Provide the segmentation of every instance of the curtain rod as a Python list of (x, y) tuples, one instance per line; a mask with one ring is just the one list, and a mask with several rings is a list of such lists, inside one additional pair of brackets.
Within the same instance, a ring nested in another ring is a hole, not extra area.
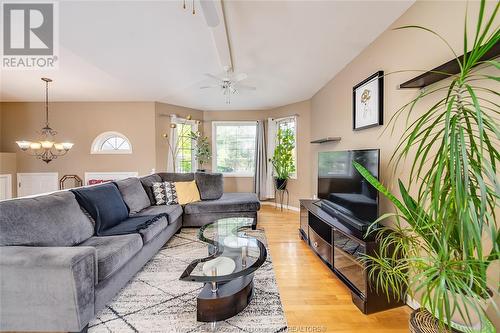
[[(180, 116), (176, 114), (169, 114), (161, 113), (160, 112), (159, 117), (168, 117), (172, 118), (173, 117), (180, 118), (184, 119), (185, 116)], [(199, 122), (204, 122), (203, 120), (199, 120), (194, 118), (191, 119)]]
[(274, 121), (275, 120), (279, 120), (288, 118), (297, 117), (297, 118), (301, 116), (298, 114), (293, 114), (292, 115), (276, 118), (270, 118)]

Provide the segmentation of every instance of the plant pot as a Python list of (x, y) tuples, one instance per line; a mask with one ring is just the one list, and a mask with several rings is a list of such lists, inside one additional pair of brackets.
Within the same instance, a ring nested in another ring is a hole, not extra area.
[(275, 185), (277, 190), (285, 190), (287, 185), (287, 179), (283, 179), (275, 178)]
[[(461, 332), (472, 332), (491, 333), (495, 332), (493, 325), (491, 322), (482, 311), (479, 313), (472, 308), (468, 303), (477, 303), (485, 311), (492, 301), (491, 299), (483, 299), (479, 301), (471, 297), (465, 297), (467, 301), (458, 300), (450, 302), (450, 307), (456, 306), (457, 308), (453, 314), (451, 320), (451, 326), (452, 328)], [(469, 314), (469, 319), (463, 317), (460, 312), (459, 309), (465, 314), (466, 310)], [(427, 305), (427, 310), (432, 313), (431, 309)], [(434, 313), (434, 317), (438, 317), (437, 313)]]

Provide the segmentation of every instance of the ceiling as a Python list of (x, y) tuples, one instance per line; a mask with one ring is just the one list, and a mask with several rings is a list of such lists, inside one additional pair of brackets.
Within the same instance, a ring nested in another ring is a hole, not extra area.
[(207, 24), (201, 10), (199, 0), (195, 0), (196, 16), (189, 11), (191, 1), (187, 1), (188, 9), (183, 10), (181, 1), (61, 1), (59, 6), (60, 20), (60, 36), (59, 69), (50, 71), (1, 71), (0, 95), (1, 101), (41, 101), (44, 97), (43, 85), (39, 77), (46, 76), (54, 79), (50, 92), (52, 101), (157, 101), (204, 110), (220, 110), (265, 109), (280, 106), (310, 98), (405, 11), (414, 1), (223, 1), (228, 36), (232, 53), (232, 62), (236, 73), (243, 72), (249, 74), (245, 84), (257, 87), (256, 91), (244, 91), (231, 98), (231, 105), (226, 104), (221, 92), (215, 89), (199, 90), (200, 86), (214, 83), (203, 73), (222, 74), (223, 70), (211, 28)]

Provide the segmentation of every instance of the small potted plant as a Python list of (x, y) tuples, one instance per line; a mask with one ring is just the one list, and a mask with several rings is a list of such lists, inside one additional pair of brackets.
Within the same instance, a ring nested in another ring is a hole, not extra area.
[(281, 190), (285, 190), (287, 185), (287, 181), (295, 171), (295, 165), (292, 152), (295, 147), (295, 139), (293, 131), (290, 129), (278, 129), (277, 136), (277, 144), (275, 148), (273, 156), (270, 160), (273, 166), (276, 189)]
[(207, 171), (202, 166), (207, 163), (211, 157), (211, 153), (210, 148), (209, 141), (207, 136), (203, 136), (199, 131), (195, 132), (191, 131), (190, 135), (191, 139), (195, 141), (196, 144), (193, 148), (196, 160), (197, 160), (199, 168), (196, 170), (199, 172), (203, 172)]

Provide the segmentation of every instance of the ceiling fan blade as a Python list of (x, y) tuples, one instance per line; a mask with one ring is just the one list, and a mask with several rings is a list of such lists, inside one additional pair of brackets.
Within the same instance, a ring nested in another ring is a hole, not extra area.
[(254, 91), (257, 89), (256, 87), (244, 85), (237, 85), (236, 88), (237, 90), (241, 90)]
[(218, 85), (210, 85), (208, 86), (204, 86), (198, 87), (201, 89), (217, 88), (220, 86)]
[(214, 79), (218, 81), (222, 81), (225, 80), (214, 75), (209, 73), (205, 73), (205, 77), (206, 76), (210, 78)]
[(235, 80), (233, 81), (238, 82), (239, 82), (244, 80), (248, 78), (248, 75), (245, 73), (240, 73), (235, 76)]
[(213, 28), (219, 25), (220, 21), (217, 12), (214, 1), (212, 0), (200, 0), (200, 2), (201, 8), (208, 26)]

